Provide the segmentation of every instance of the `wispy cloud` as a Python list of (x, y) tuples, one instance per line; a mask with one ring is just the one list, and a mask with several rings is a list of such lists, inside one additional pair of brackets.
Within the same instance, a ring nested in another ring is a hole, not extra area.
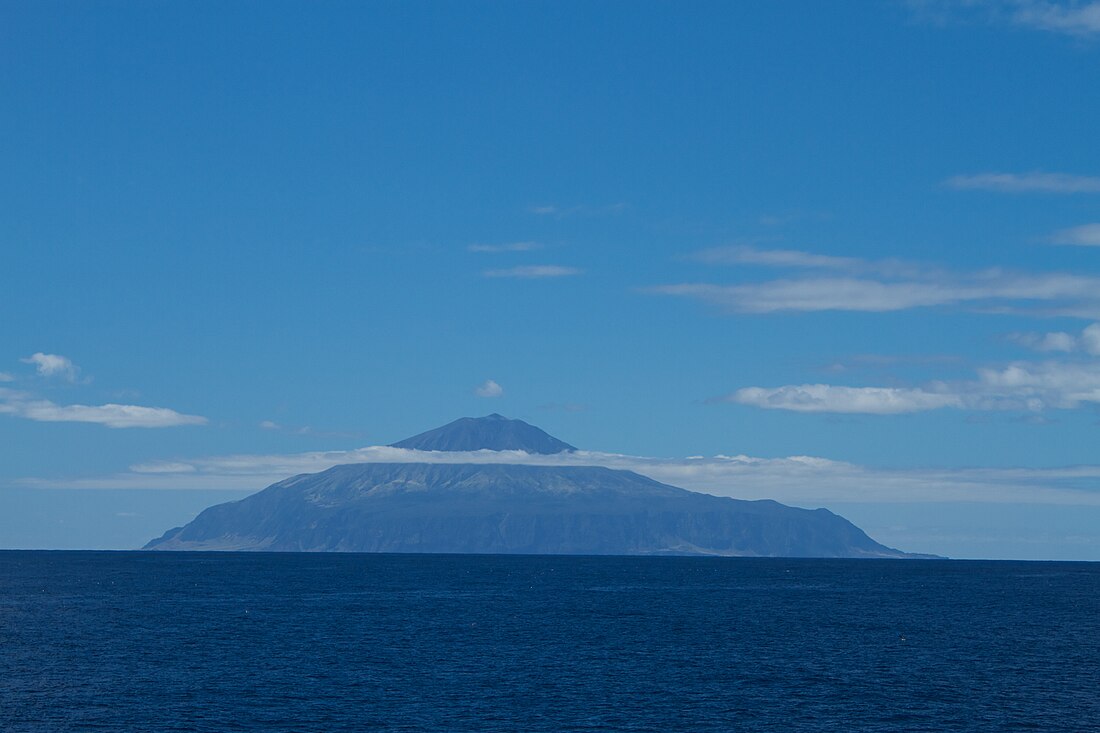
[(530, 265), (501, 269), (485, 270), (483, 276), (491, 278), (523, 278), (528, 279), (566, 277), (583, 274), (583, 270), (574, 267), (555, 265)]
[(1100, 193), (1100, 177), (1058, 173), (1034, 172), (1020, 174), (992, 172), (966, 175), (957, 175), (947, 179), (944, 184), (949, 187), (962, 190), (981, 190), (1008, 193), (1026, 193), (1031, 192), (1061, 194), (1090, 193)]
[(986, 312), (1025, 311), (1033, 315), (1069, 315), (1093, 318), (1100, 310), (1100, 278), (1059, 272), (1043, 273), (1014, 272), (997, 267), (967, 274), (898, 260), (873, 261), (856, 258), (819, 255), (793, 250), (763, 250), (739, 247), (697, 253), (694, 258), (716, 264), (739, 263), (792, 268), (809, 271), (796, 277), (730, 284), (688, 282), (654, 286), (643, 290), (652, 294), (688, 297), (706, 302), (735, 313), (838, 311), (885, 312), (928, 307), (959, 307)]
[(962, 0), (909, 0), (908, 4), (915, 11), (918, 18), (944, 25), (961, 22), (977, 22), (1009, 26), (1061, 34), (1081, 38), (1093, 37), (1100, 33), (1100, 3), (1093, 0)]
[(1052, 244), (1078, 246), (1100, 246), (1100, 223), (1093, 223), (1060, 230), (1050, 236), (1049, 240)]
[(472, 244), (467, 247), (468, 251), (479, 253), (500, 253), (533, 251), (542, 249), (541, 243), (530, 241), (523, 241), (503, 244)]
[(1031, 301), (1100, 306), (1100, 278), (1057, 273), (1045, 274), (1010, 273), (994, 270), (970, 275), (959, 275), (953, 282), (913, 281), (889, 282), (865, 278), (843, 277), (812, 277), (733, 285), (689, 283), (657, 286), (649, 289), (651, 293), (694, 298), (740, 313), (765, 313), (787, 311), (831, 311), (887, 312), (925, 307), (966, 305), (977, 311), (1004, 301)]
[(820, 269), (851, 270), (861, 268), (866, 262), (857, 258), (830, 256), (795, 250), (777, 249), (763, 249), (747, 245), (733, 245), (702, 250), (691, 255), (691, 259), (709, 264), (756, 265), (782, 267)]
[(1078, 336), (1065, 332), (1048, 332), (1044, 333), (1028, 332), (1019, 332), (1008, 334), (1008, 340), (1035, 351), (1044, 352), (1071, 352), (1080, 351), (1095, 356), (1100, 356), (1100, 324), (1092, 324), (1082, 330)]
[(192, 464), (180, 462), (161, 462), (155, 462), (131, 465), (129, 468), (131, 472), (141, 474), (182, 474), (193, 473), (197, 471), (196, 467)]
[(1020, 345), (1035, 351), (1044, 352), (1073, 352), (1077, 347), (1077, 339), (1071, 334), (1064, 332), (1049, 332), (1045, 333), (1024, 332), (1008, 334), (1008, 339)]
[(526, 209), (531, 214), (561, 218), (572, 216), (594, 216), (619, 214), (629, 208), (626, 203), (619, 202), (612, 204), (599, 206), (587, 205), (560, 206), (553, 204), (542, 204), (530, 206)]
[(278, 430), (282, 427), (277, 423), (273, 421), (269, 420), (261, 420), (258, 425), (261, 429), (268, 430)]
[[(988, 410), (1024, 411), (1034, 413), (1050, 409), (1076, 409), (1086, 405), (1100, 405), (1100, 360), (1086, 357), (1082, 359), (1049, 360), (1040, 362), (1016, 361), (1003, 366), (978, 368), (973, 379), (954, 381), (933, 381), (917, 387), (852, 386), (823, 384), (784, 385), (776, 387), (743, 387), (719, 400), (763, 408), (798, 412), (875, 414), (880, 415), (910, 413), (949, 408), (983, 411)], [(1044, 334), (1012, 334), (1011, 339), (1030, 348), (1051, 352), (1082, 352), (1091, 357), (1100, 356), (1100, 324), (1092, 324), (1077, 335), (1060, 332)]]
[(504, 390), (498, 383), (491, 379), (484, 382), (474, 390), (476, 396), (483, 398), (495, 398), (503, 396)]
[(26, 479), (17, 484), (45, 488), (235, 489), (250, 492), (293, 475), (321, 471), (336, 465), (361, 463), (506, 464), (565, 466), (599, 466), (636, 472), (673, 485), (710, 494), (746, 499), (773, 499), (803, 506), (818, 506), (838, 502), (968, 502), (1100, 505), (1100, 465), (1042, 469), (874, 469), (846, 462), (807, 456), (763, 458), (740, 455), (717, 455), (709, 457), (659, 458), (587, 451), (537, 456), (519, 451), (425, 452), (376, 445), (347, 451), (323, 451), (276, 455), (235, 455), (139, 464), (124, 473), (100, 477), (63, 480)]
[(74, 384), (78, 381), (80, 370), (69, 358), (60, 355), (38, 352), (20, 360), (21, 362), (34, 365), (38, 375), (45, 377), (57, 377)]
[(1015, 9), (1011, 16), (1012, 22), (1018, 25), (1048, 31), (1083, 37), (1100, 34), (1100, 2), (1048, 2), (1044, 0), (1016, 0)]
[(800, 412), (853, 413), (868, 414), (897, 414), (964, 406), (958, 395), (935, 393), (920, 389), (873, 387), (851, 387), (822, 384), (804, 384), (800, 385), (788, 385), (775, 388), (749, 387), (740, 389), (727, 397), (727, 401), (769, 409), (776, 409)]
[(0, 413), (41, 422), (75, 422), (99, 424), (111, 428), (155, 428), (205, 424), (208, 420), (200, 416), (183, 414), (167, 408), (107, 403), (102, 405), (59, 405), (51, 401), (37, 398), (24, 392), (0, 388)]
[(0, 372), (0, 382), (11, 382), (15, 380), (14, 376), (8, 373), (4, 372)]

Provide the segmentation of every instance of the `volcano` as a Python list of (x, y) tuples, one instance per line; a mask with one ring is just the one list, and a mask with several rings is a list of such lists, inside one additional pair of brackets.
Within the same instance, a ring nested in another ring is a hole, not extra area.
[[(209, 507), (187, 525), (170, 530), (144, 547), (150, 550), (179, 550), (640, 555), (681, 555), (896, 558), (917, 557), (877, 543), (849, 521), (825, 509), (801, 509), (768, 500), (746, 501), (695, 492), (664, 484), (634, 472), (594, 466), (519, 465), (506, 463), (509, 454), (502, 452), (499, 463), (373, 463), (342, 465), (317, 473), (290, 477), (241, 500)], [(577, 449), (530, 424), (495, 414), (480, 418), (464, 418), (391, 445), (398, 448), (437, 452), (516, 451), (548, 456)]]

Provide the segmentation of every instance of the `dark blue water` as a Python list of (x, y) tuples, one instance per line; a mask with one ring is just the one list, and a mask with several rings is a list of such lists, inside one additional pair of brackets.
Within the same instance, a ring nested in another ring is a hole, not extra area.
[(1100, 718), (1100, 565), (1065, 563), (765, 560), (742, 559), (0, 552), (0, 731), (744, 731), (835, 730), (890, 731), (1097, 730)]

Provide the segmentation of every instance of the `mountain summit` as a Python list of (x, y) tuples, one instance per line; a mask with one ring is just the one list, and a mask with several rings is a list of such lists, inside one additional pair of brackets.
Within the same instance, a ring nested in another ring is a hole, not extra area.
[(441, 427), (427, 431), (393, 444), (392, 447), (426, 451), (445, 451), (452, 452), (484, 450), (502, 451), (507, 450), (518, 450), (533, 454), (553, 454), (576, 450), (574, 447), (521, 420), (508, 418), (495, 413), (481, 418), (461, 418)]

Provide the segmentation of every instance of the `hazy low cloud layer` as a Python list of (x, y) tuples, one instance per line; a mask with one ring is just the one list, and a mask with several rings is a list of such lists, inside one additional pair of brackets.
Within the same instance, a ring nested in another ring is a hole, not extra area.
[(27, 480), (20, 484), (46, 488), (221, 489), (256, 490), (293, 475), (321, 471), (336, 465), (355, 463), (511, 464), (566, 466), (599, 466), (633, 471), (676, 486), (721, 496), (748, 499), (770, 499), (810, 507), (842, 502), (968, 502), (1100, 505), (1100, 466), (1081, 466), (1057, 469), (1022, 469), (900, 470), (874, 469), (839, 461), (803, 456), (769, 459), (741, 455), (679, 458), (655, 458), (585, 451), (548, 455), (533, 455), (518, 451), (435, 452), (373, 446), (347, 451), (311, 452), (281, 455), (240, 455), (146, 463), (132, 466), (128, 473), (102, 477), (68, 480)]

